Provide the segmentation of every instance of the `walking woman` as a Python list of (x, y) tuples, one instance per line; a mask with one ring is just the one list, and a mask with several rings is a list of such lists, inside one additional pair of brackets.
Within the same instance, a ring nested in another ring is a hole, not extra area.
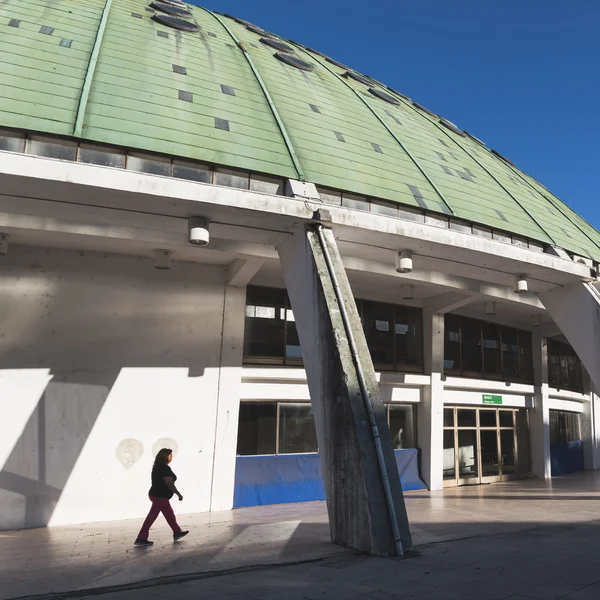
[(175, 542), (187, 535), (189, 531), (182, 531), (178, 524), (169, 500), (176, 494), (181, 502), (183, 497), (174, 485), (177, 478), (169, 466), (173, 457), (171, 449), (163, 448), (157, 453), (151, 475), (152, 484), (148, 494), (152, 505), (134, 544), (148, 547), (154, 543), (148, 540), (149, 531), (161, 511), (173, 531), (173, 535)]

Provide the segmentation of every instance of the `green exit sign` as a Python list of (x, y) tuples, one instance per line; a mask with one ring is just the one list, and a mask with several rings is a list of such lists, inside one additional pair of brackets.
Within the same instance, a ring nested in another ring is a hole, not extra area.
[(498, 395), (494, 395), (484, 394), (482, 396), (483, 403), (486, 404), (502, 405), (502, 396)]

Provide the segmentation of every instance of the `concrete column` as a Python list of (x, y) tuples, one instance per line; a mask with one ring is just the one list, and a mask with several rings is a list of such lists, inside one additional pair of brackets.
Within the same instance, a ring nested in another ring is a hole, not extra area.
[(593, 436), (593, 408), (591, 398), (591, 381), (586, 371), (583, 369), (583, 384), (584, 392), (590, 399), (590, 401), (584, 401), (583, 406), (583, 411), (580, 416), (581, 439), (583, 447), (584, 470), (594, 470)]
[(219, 371), (218, 375), (217, 406), (210, 501), (210, 511), (228, 510), (232, 508), (233, 502), (239, 408), (242, 368), (246, 289), (226, 285), (224, 289), (224, 304)]
[(530, 413), (530, 427), (532, 472), (535, 476), (543, 480), (551, 479), (550, 442), (549, 415), (548, 400), (549, 396), (547, 340), (534, 331), (532, 338), (534, 369), (534, 405)]
[(590, 397), (591, 429), (592, 441), (591, 440), (592, 452), (592, 459), (593, 469), (600, 469), (600, 396), (596, 393), (596, 388), (592, 386)]
[(418, 408), (418, 427), (419, 444), (421, 451), (421, 476), (430, 490), (438, 490), (443, 488), (443, 409), (444, 387), (443, 383), (444, 351), (444, 315), (425, 309), (423, 313), (424, 359), (425, 373), (431, 376), (431, 384), (425, 388), (422, 400)]
[(549, 314), (572, 346), (588, 372), (596, 388), (600, 390), (600, 294), (592, 284), (578, 283), (578, 284), (563, 288), (558, 288), (539, 294), (539, 298), (546, 308)]
[[(396, 555), (391, 515), (384, 490), (384, 479), (389, 481), (395, 514), (404, 550), (410, 549), (412, 544), (400, 481), (384, 409), (366, 341), (353, 296), (333, 234), (330, 229), (323, 229), (325, 248), (321, 244), (315, 225), (296, 231), (279, 249), (282, 268), (297, 326), (312, 403), (325, 486), (332, 541), (374, 555)], [(384, 474), (380, 469), (373, 430), (370, 424), (368, 405), (364, 400), (359, 382), (359, 368), (362, 369), (368, 397), (379, 433), (384, 462)], [(339, 286), (337, 291), (326, 260), (328, 254)], [(343, 322), (341, 303), (345, 306), (349, 327)], [(357, 354), (351, 351), (350, 335), (354, 338)]]
[(600, 444), (598, 438), (598, 398), (594, 392), (593, 384), (587, 373), (584, 370), (584, 391), (589, 397), (589, 401), (584, 402), (583, 407), (583, 412), (580, 417), (581, 427), (581, 438), (583, 443), (584, 463), (585, 470), (594, 470), (600, 467)]

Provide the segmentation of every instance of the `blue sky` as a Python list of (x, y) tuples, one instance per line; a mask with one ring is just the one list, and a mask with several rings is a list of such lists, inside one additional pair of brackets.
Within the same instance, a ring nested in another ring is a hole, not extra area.
[(596, 0), (508, 0), (502, 3), (483, 0), (371, 0), (367, 2), (332, 0), (306, 0), (302, 2), (230, 0), (193, 1), (208, 8), (241, 17), (282, 36), (311, 46), (395, 88), (477, 136), (544, 184), (600, 230), (600, 119), (598, 115), (600, 104), (600, 2)]

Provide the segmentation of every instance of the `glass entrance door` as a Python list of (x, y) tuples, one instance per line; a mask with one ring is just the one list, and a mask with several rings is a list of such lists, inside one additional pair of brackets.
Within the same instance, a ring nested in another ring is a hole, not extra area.
[(458, 480), (463, 484), (478, 482), (480, 472), (478, 459), (479, 447), (477, 431), (469, 429), (458, 429), (456, 433), (457, 445), (458, 475)]
[[(444, 445), (443, 466), (444, 486), (451, 486), (487, 483), (506, 480), (529, 474), (530, 469), (527, 463), (529, 454), (523, 447), (523, 439), (528, 440), (528, 431), (520, 430), (527, 421), (526, 411), (522, 409), (447, 407), (444, 411)], [(518, 450), (519, 444), (523, 451), (523, 463), (519, 469)]]

